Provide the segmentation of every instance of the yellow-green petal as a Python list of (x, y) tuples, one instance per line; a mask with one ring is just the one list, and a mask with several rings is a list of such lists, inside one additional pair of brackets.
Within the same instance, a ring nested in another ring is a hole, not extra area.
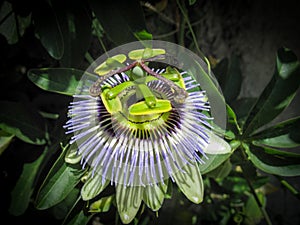
[(198, 166), (197, 163), (192, 163), (194, 164), (189, 164), (185, 165), (182, 169), (187, 173), (183, 173), (180, 171), (173, 175), (175, 181), (177, 185), (185, 196), (191, 201), (194, 203), (198, 204), (202, 202), (203, 200), (204, 189), (202, 177)]
[(159, 183), (160, 184), (148, 185), (144, 188), (143, 200), (148, 207), (154, 211), (158, 211), (161, 207), (167, 191), (168, 186), (167, 184)]
[(142, 200), (143, 195), (144, 187), (140, 186), (135, 186), (131, 187), (118, 184), (116, 187), (116, 198), (117, 208), (121, 219), (124, 224), (127, 224), (131, 222), (135, 217), (140, 207)]
[(93, 171), (90, 171), (88, 177), (81, 190), (81, 195), (83, 200), (86, 201), (91, 199), (95, 197), (101, 193), (106, 187), (109, 183), (109, 181), (106, 181), (103, 185), (102, 182), (102, 177), (100, 171), (99, 171), (93, 175), (92, 172)]

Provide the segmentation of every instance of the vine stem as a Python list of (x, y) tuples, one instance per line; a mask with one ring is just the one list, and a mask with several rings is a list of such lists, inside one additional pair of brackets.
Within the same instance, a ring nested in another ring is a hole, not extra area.
[(289, 190), (296, 198), (300, 199), (300, 193), (297, 189), (284, 179), (282, 177), (275, 175), (275, 176), (285, 188)]
[[(270, 218), (265, 208), (262, 204), (258, 197), (258, 196), (247, 173), (245, 173), (246, 170), (244, 165), (242, 163), (241, 165), (242, 171), (245, 179), (246, 179), (248, 185), (259, 207), (263, 215), (265, 220), (268, 225), (272, 225), (271, 219)], [(240, 150), (242, 157), (243, 161), (248, 161), (247, 157), (244, 151), (244, 147), (243, 146)]]
[(188, 26), (190, 32), (197, 51), (199, 55), (203, 58), (207, 65), (208, 69), (208, 74), (211, 75), (211, 68), (210, 63), (207, 57), (205, 57), (204, 53), (201, 51), (197, 41), (197, 38), (194, 32), (191, 24), (188, 17), (187, 12), (187, 11), (184, 6), (184, 1), (181, 5), (180, 0), (176, 0), (178, 6), (183, 16), (185, 21)]

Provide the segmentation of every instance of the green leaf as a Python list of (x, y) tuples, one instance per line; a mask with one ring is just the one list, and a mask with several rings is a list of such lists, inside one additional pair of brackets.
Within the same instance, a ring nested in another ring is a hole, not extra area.
[(62, 152), (60, 156), (52, 167), (45, 180), (40, 188), (36, 201), (36, 207), (41, 210), (49, 208), (63, 201), (76, 185), (80, 182), (80, 179), (85, 171), (79, 166), (68, 165), (64, 160), (65, 152)]
[(147, 185), (144, 190), (143, 199), (147, 206), (154, 211), (158, 211), (162, 205), (168, 188), (168, 184), (163, 183), (160, 183), (152, 185)]
[(82, 210), (76, 214), (66, 225), (87, 225), (90, 220), (93, 217), (90, 215), (86, 215), (84, 211)]
[(258, 100), (250, 112), (244, 126), (245, 130), (244, 135), (246, 136), (253, 133), (257, 129), (268, 123), (278, 116), (290, 103), (295, 95), (298, 88), (300, 84), (300, 64), (295, 54), (291, 50), (284, 48), (278, 50), (277, 56), (276, 67), (273, 77), (260, 96)]
[(0, 9), (0, 22), (1, 20), (0, 27), (0, 34), (2, 34), (7, 40), (9, 44), (14, 44), (18, 42), (20, 37), (24, 35), (26, 29), (31, 23), (31, 17), (30, 15), (26, 17), (22, 17), (16, 14), (13, 10), (12, 4), (6, 1), (4, 1)]
[(232, 169), (232, 165), (229, 159), (228, 159), (219, 166), (215, 169), (208, 173), (207, 172), (207, 176), (211, 177), (215, 179), (223, 179), (228, 176)]
[(226, 117), (226, 105), (224, 97), (221, 91), (215, 78), (211, 76), (210, 71), (207, 71), (207, 65), (195, 60), (199, 57), (197, 55), (193, 55), (193, 53), (188, 52), (195, 59), (187, 58), (185, 52), (184, 54), (180, 54), (183, 50), (179, 48), (177, 53), (178, 61), (183, 63), (187, 68), (187, 73), (193, 77), (197, 82), (201, 84), (201, 89), (206, 91), (207, 96), (211, 106), (211, 110), (210, 112), (212, 117), (214, 117), (214, 123), (219, 127), (224, 130), (226, 125), (227, 118)]
[(135, 37), (140, 41), (147, 40), (152, 40), (153, 38), (152, 34), (149, 33), (145, 30), (140, 30), (142, 31), (138, 31), (134, 33)]
[(201, 173), (200, 175), (200, 170), (197, 164), (193, 164), (191, 165), (187, 164), (181, 169), (186, 172), (184, 173), (180, 171), (173, 175), (175, 181), (177, 185), (186, 197), (192, 202), (197, 204), (203, 201), (204, 188)]
[(97, 196), (98, 195), (106, 188), (109, 183), (109, 180), (105, 180), (107, 181), (103, 184), (102, 183), (102, 173), (99, 171), (93, 174), (92, 170), (91, 172), (90, 170), (88, 176), (87, 174), (87, 179), (83, 186), (81, 190), (81, 195), (83, 200), (85, 201), (90, 200)]
[(125, 1), (117, 0), (113, 1), (107, 0), (101, 1), (94, 0), (90, 0), (90, 5), (92, 10), (100, 22), (104, 30), (110, 39), (117, 45), (124, 44), (132, 41), (136, 41), (135, 36), (136, 32), (145, 31), (146, 27), (143, 11), (141, 7), (140, 2), (136, 0), (130, 1)]
[(228, 122), (231, 124), (233, 124), (236, 128), (239, 134), (242, 134), (242, 130), (239, 125), (236, 114), (235, 113), (232, 108), (228, 105), (226, 105), (228, 118)]
[(260, 146), (264, 146), (278, 148), (292, 148), (300, 146), (300, 143), (298, 142), (296, 142), (290, 138), (289, 134), (284, 134), (286, 135), (282, 135), (275, 137), (271, 138), (267, 138), (259, 140), (257, 140), (253, 141), (253, 144)]
[(271, 148), (265, 148), (257, 146), (252, 145), (250, 149), (249, 146), (244, 144), (245, 149), (249, 159), (257, 168), (267, 173), (273, 174), (281, 176), (300, 176), (300, 154), (293, 153), (285, 151), (276, 150)]
[(37, 174), (39, 173), (40, 166), (44, 159), (47, 152), (47, 147), (40, 156), (34, 161), (30, 163), (26, 163), (23, 165), (23, 169), (20, 177), (11, 193), (11, 204), (9, 208), (9, 212), (13, 215), (15, 216), (19, 216), (23, 214), (26, 210), (31, 200), (31, 197), (35, 187), (34, 186)]
[(92, 22), (90, 12), (85, 1), (68, 1), (52, 0), (51, 3), (58, 19), (62, 34), (63, 35), (64, 53), (60, 61), (62, 66), (62, 67), (66, 67), (79, 68), (81, 64), (84, 60), (85, 55), (91, 43), (92, 33)]
[(218, 79), (225, 98), (226, 102), (230, 103), (231, 102), (237, 98), (240, 92), (241, 88), (242, 78), (239, 59), (236, 55), (232, 55), (230, 59), (231, 60), (225, 59), (224, 59), (219, 63), (217, 65), (213, 70), (215, 74)]
[[(259, 224), (259, 223), (264, 217), (258, 204), (255, 199), (253, 195), (250, 195), (246, 203), (245, 208), (245, 224), (248, 225)], [(266, 205), (266, 202), (265, 197), (262, 193), (258, 192), (257, 195), (263, 207), (267, 206)]]
[(92, 203), (89, 208), (89, 212), (96, 213), (104, 212), (108, 212), (110, 208), (115, 196), (114, 195), (110, 195), (112, 196), (103, 197), (100, 199)]
[(253, 106), (257, 101), (257, 99), (255, 98), (241, 98), (237, 100), (232, 102), (231, 105), (232, 108), (236, 115), (238, 122), (242, 128), (246, 120), (250, 110), (251, 110)]
[(135, 217), (140, 207), (142, 201), (143, 195), (143, 189), (145, 189), (141, 186), (136, 186), (130, 187), (132, 186), (126, 186), (119, 184), (116, 187), (116, 201), (119, 214), (120, 217), (123, 223), (126, 224), (130, 223)]
[(208, 159), (203, 160), (205, 161), (204, 163), (199, 165), (199, 168), (201, 172), (201, 174), (205, 174), (215, 169), (228, 159), (231, 155), (231, 153), (226, 153), (228, 154), (216, 154), (218, 155), (212, 154), (206, 154), (206, 155)]
[(80, 70), (69, 68), (44, 68), (42, 69), (32, 69), (28, 71), (28, 78), (35, 84), (39, 87), (44, 90), (62, 94), (71, 96), (75, 94), (78, 84), (84, 73), (85, 72)]
[(0, 101), (0, 106), (1, 110), (0, 113), (0, 128), (5, 131), (11, 134), (14, 134), (15, 136), (23, 141), (31, 144), (42, 145), (46, 143), (45, 136), (45, 123), (43, 119), (37, 112), (33, 106), (28, 103), (26, 105), (21, 103), (5, 101)]
[(235, 174), (237, 175), (233, 175), (225, 177), (223, 180), (217, 180), (222, 187), (226, 190), (232, 193), (232, 192), (235, 193), (243, 194), (246, 192), (250, 191), (249, 185), (244, 177), (240, 177), (243, 175), (239, 174)]
[(256, 145), (266, 145), (271, 147), (284, 148), (291, 148), (296, 147), (300, 145), (299, 131), (300, 123), (300, 117), (296, 117), (282, 122), (275, 125), (260, 132), (253, 136), (254, 141), (252, 142)]
[(189, 0), (189, 5), (191, 5), (195, 4), (197, 0)]
[(9, 145), (13, 139), (13, 137), (16, 135), (8, 133), (2, 130), (0, 130), (0, 157), (1, 155)]
[(63, 201), (56, 205), (52, 208), (53, 213), (56, 219), (63, 219), (67, 216), (69, 212), (74, 206), (77, 203), (79, 194), (80, 194), (80, 190), (77, 188), (75, 188), (71, 190), (71, 191)]
[(36, 7), (34, 8), (32, 13), (35, 27), (35, 31), (41, 42), (52, 58), (56, 59), (61, 59), (64, 53), (64, 42), (61, 29), (56, 16), (52, 8), (47, 1), (38, 1)]

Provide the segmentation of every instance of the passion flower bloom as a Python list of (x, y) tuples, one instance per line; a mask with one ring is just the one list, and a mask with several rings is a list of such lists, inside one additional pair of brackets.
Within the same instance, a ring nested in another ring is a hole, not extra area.
[[(191, 201), (198, 203), (202, 201), (203, 195), (203, 185), (198, 163), (204, 163), (205, 151), (210, 141), (211, 134), (210, 127), (210, 106), (205, 93), (195, 79), (187, 73), (171, 66), (157, 69), (149, 69), (148, 62), (165, 54), (164, 49), (140, 49), (129, 53), (129, 58), (136, 60), (129, 64), (123, 65), (126, 56), (120, 54), (107, 60), (94, 70), (101, 76), (97, 81), (87, 78), (81, 88), (80, 94), (74, 96), (74, 100), (70, 106), (68, 114), (70, 118), (66, 124), (67, 134), (73, 133), (70, 143), (77, 144), (76, 154), (83, 168), (88, 168), (87, 180), (82, 189), (82, 196), (84, 200), (89, 200), (101, 192), (109, 182), (116, 187), (116, 195), (118, 210), (123, 222), (128, 223), (133, 219), (138, 210), (142, 200), (154, 211), (160, 208), (166, 192), (169, 178), (174, 182)], [(74, 154), (74, 150), (67, 157)]]

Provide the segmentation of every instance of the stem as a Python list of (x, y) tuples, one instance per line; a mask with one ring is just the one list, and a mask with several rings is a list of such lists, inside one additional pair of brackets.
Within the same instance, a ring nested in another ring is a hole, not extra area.
[(144, 6), (150, 10), (156, 13), (166, 22), (173, 25), (176, 24), (171, 18), (160, 12), (152, 5), (150, 4), (152, 3), (146, 2), (144, 3), (140, 3)]
[(278, 176), (275, 175), (276, 178), (280, 181), (282, 185), (290, 191), (296, 198), (300, 199), (300, 192), (293, 186), (285, 180), (282, 177)]
[[(250, 179), (244, 171), (246, 170), (244, 165), (242, 163), (241, 166), (244, 177), (245, 178), (252, 193), (263, 215), (265, 220), (268, 225), (272, 225), (272, 223), (268, 214), (265, 208), (260, 201), (254, 188)], [(248, 159), (247, 161), (247, 156), (245, 154), (243, 146), (240, 150), (242, 156), (242, 160), (249, 163)]]
[(178, 25), (179, 29), (178, 42), (180, 45), (184, 46), (184, 39), (185, 29), (186, 19), (185, 16), (182, 20), (181, 18), (180, 25)]
[(88, 62), (89, 64), (93, 64), (94, 62), (94, 60), (89, 52), (87, 51), (85, 54), (85, 58)]
[(97, 37), (102, 48), (105, 53), (106, 54), (107, 54), (107, 50), (102, 40), (102, 32), (99, 28), (100, 26), (101, 28), (101, 26), (98, 20), (94, 15), (93, 17), (93, 22), (92, 24), (95, 31)]
[(184, 2), (182, 5), (179, 0), (176, 0), (178, 6), (185, 19), (185, 21), (187, 24), (192, 36), (193, 41), (195, 45), (197, 51), (199, 55), (203, 58), (206, 63), (208, 67), (208, 74), (211, 75), (211, 67), (208, 59), (207, 58), (200, 49), (199, 45), (198, 44), (196, 36), (194, 32), (191, 24), (188, 17), (186, 8), (184, 6)]

